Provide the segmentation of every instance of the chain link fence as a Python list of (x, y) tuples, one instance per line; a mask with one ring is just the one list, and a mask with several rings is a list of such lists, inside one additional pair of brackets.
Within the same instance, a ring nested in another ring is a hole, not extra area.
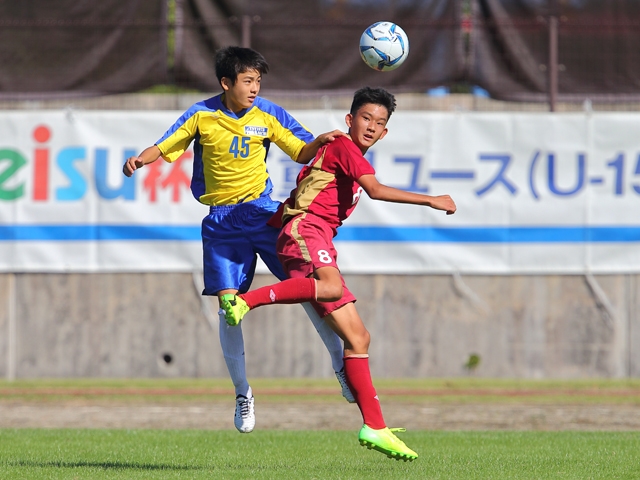
[[(389, 2), (350, 0), (315, 0), (306, 2), (235, 0), (106, 0), (98, 5), (88, 0), (61, 0), (52, 5), (42, 0), (16, 2), (0, 1), (0, 109), (183, 109), (200, 99), (220, 92), (213, 64), (216, 49), (231, 44), (253, 47), (265, 55), (272, 68), (264, 81), (262, 95), (292, 109), (343, 108), (349, 104), (352, 92), (362, 85), (383, 86), (397, 94), (402, 110), (486, 111), (636, 111), (640, 105), (640, 49), (640, 4), (632, 0), (561, 0), (397, 0)], [(370, 70), (360, 59), (357, 44), (362, 31), (373, 22), (385, 19), (398, 23), (408, 34), (411, 46), (408, 61), (398, 70), (383, 73)]]

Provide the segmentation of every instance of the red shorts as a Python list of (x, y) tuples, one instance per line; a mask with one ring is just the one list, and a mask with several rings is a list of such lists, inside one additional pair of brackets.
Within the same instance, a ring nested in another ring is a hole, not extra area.
[[(329, 266), (338, 269), (337, 260), (337, 252), (333, 244), (333, 232), (330, 226), (321, 218), (309, 213), (305, 213), (291, 219), (283, 228), (278, 238), (277, 245), (278, 256), (288, 276), (293, 278), (311, 277), (316, 269)], [(356, 300), (355, 296), (349, 291), (342, 277), (343, 295), (337, 302), (310, 302), (320, 317), (324, 317), (341, 307)]]

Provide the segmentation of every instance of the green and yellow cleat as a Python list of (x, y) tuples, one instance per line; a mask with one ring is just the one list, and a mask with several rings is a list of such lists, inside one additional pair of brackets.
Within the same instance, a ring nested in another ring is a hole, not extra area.
[(237, 326), (250, 309), (246, 302), (240, 297), (233, 294), (225, 294), (220, 297), (220, 303), (221, 307), (225, 312), (225, 318), (228, 325), (233, 326)]
[(412, 461), (418, 458), (418, 454), (406, 446), (404, 442), (397, 437), (393, 432), (402, 432), (407, 431), (403, 428), (392, 428), (394, 429), (385, 428), (377, 430), (371, 428), (364, 424), (359, 434), (359, 441), (362, 446), (366, 446), (369, 449), (374, 449), (382, 453), (395, 460)]

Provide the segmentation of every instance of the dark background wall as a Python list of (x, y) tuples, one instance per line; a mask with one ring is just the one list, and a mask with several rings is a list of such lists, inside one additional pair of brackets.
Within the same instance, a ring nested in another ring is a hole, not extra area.
[[(59, 95), (96, 95), (139, 91), (160, 85), (207, 91), (219, 89), (212, 62), (216, 49), (230, 45), (251, 46), (265, 55), (271, 66), (270, 79), (273, 88), (288, 91), (351, 90), (372, 82), (399, 91), (421, 92), (442, 85), (457, 89), (480, 86), (495, 98), (516, 101), (546, 101), (553, 76), (558, 96), (576, 100), (590, 96), (635, 96), (640, 85), (640, 6), (635, 0), (404, 0), (400, 1), (310, 0), (299, 2), (282, 0), (107, 0), (97, 3), (90, 0), (24, 0), (19, 2), (0, 0), (0, 97), (17, 98)], [(370, 70), (359, 57), (358, 40), (366, 27), (381, 20), (397, 22), (406, 32), (410, 41), (410, 55), (401, 69), (381, 74)]]

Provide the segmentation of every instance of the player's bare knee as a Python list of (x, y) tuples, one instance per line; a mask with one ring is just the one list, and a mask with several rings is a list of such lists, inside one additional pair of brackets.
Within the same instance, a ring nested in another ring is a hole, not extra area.
[[(370, 336), (369, 331), (365, 330), (350, 338), (349, 345), (350, 349), (357, 353), (367, 353), (369, 348), (370, 342)], [(345, 350), (347, 344), (345, 341)]]
[(328, 301), (337, 301), (341, 299), (343, 295), (343, 288), (341, 283), (339, 284), (332, 284), (329, 291), (329, 297), (332, 299)]
[(341, 283), (323, 282), (322, 285), (318, 284), (318, 300), (324, 302), (333, 302), (337, 301), (341, 299), (343, 295), (343, 287)]
[(368, 351), (370, 344), (370, 333), (366, 329), (363, 334), (361, 336), (361, 342), (362, 342), (361, 346)]

